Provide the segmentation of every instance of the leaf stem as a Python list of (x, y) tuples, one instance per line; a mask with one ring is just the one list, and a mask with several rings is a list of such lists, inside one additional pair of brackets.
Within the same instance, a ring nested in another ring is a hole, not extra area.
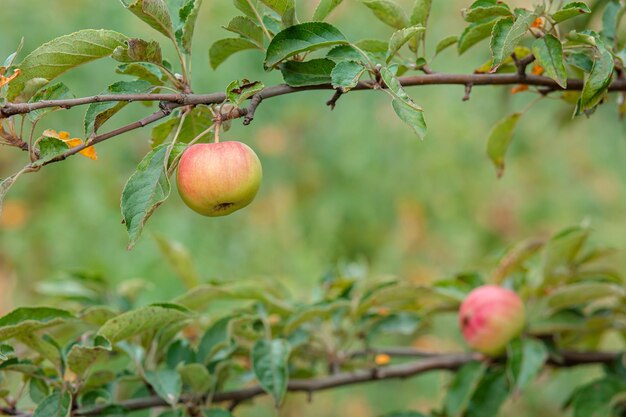
[(374, 70), (375, 68), (375, 66), (365, 51), (364, 51), (356, 45), (352, 43), (350, 43), (349, 46), (356, 50), (362, 57), (364, 57), (368, 64), (370, 68), (370, 69)]
[(262, 17), (256, 8), (253, 4), (251, 0), (246, 0), (248, 4), (253, 11), (264, 33), (270, 42), (272, 39), (272, 37), (264, 23)]

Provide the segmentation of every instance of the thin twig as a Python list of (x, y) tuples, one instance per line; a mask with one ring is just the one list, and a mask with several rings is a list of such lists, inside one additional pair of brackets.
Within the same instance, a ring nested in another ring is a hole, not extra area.
[(175, 106), (171, 108), (168, 107), (162, 108), (156, 112), (142, 119), (106, 133), (95, 136), (83, 144), (70, 149), (62, 154), (42, 164), (42, 165), (46, 165), (64, 160), (71, 156), (76, 154), (85, 149), (96, 144), (111, 138), (122, 134), (145, 126), (168, 116), (171, 112), (171, 111)]
[(472, 89), (473, 85), (472, 83), (467, 83), (465, 86), (465, 91), (464, 95), (462, 99), (464, 102), (470, 100), (471, 96)]
[(331, 98), (326, 103), (326, 105), (330, 106), (331, 110), (334, 110), (336, 104), (340, 97), (344, 94), (342, 90), (343, 89), (337, 88), (335, 92)]
[(256, 110), (262, 101), (264, 97), (260, 94), (256, 94), (251, 98), (249, 106), (245, 110), (245, 115), (244, 119), (243, 124), (247, 126), (253, 121)]
[(526, 70), (529, 64), (535, 61), (535, 56), (531, 54), (526, 56), (519, 60), (514, 52), (511, 56), (517, 68), (517, 73), (521, 78), (525, 78), (526, 76)]

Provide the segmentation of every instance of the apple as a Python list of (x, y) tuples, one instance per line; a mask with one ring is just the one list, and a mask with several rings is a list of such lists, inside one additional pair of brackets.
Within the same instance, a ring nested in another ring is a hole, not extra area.
[(195, 144), (185, 150), (180, 160), (177, 173), (177, 185), (180, 196), (188, 207), (200, 214), (212, 217), (227, 215), (244, 207), (252, 202), (260, 186), (262, 175), (262, 169), (260, 160), (252, 149), (243, 143), (235, 141), (227, 141), (205, 144)]
[(472, 349), (490, 356), (500, 355), (510, 341), (521, 334), (525, 324), (525, 310), (523, 302), (515, 292), (495, 285), (485, 285), (472, 290), (461, 304), (459, 312), (458, 319), (464, 339)]

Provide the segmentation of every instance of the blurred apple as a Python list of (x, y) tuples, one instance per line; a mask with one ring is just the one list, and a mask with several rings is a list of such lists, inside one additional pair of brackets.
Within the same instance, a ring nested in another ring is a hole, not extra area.
[(252, 202), (260, 186), (262, 175), (262, 167), (259, 159), (253, 150), (243, 143), (234, 141), (192, 145), (183, 153), (178, 167), (177, 178), (178, 191), (183, 201), (193, 210), (203, 215), (213, 217), (227, 215), (246, 206)]
[(490, 285), (485, 285), (471, 291), (461, 305), (458, 318), (464, 339), (472, 349), (490, 356), (496, 356), (503, 353), (507, 344), (521, 333), (525, 324), (525, 310), (523, 302), (515, 292), (498, 286)]

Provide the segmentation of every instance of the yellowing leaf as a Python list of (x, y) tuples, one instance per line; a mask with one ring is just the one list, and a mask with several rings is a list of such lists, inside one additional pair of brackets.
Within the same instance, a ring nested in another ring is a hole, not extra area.
[[(70, 133), (65, 131), (58, 132), (52, 129), (48, 129), (43, 132), (43, 136), (55, 138), (61, 140), (65, 143), (71, 148), (74, 148), (83, 145), (83, 140), (79, 138), (70, 138)], [(80, 151), (79, 153), (84, 156), (90, 159), (94, 160), (98, 159), (96, 151), (94, 147), (90, 146)]]
[(3, 76), (5, 75), (0, 75), (0, 87), (2, 87), (6, 85), (19, 76), (21, 72), (19, 69), (15, 69), (13, 73), (13, 74), (8, 77)]
[(375, 362), (376, 364), (381, 366), (389, 364), (391, 360), (390, 356), (386, 354), (379, 354), (375, 356)]

